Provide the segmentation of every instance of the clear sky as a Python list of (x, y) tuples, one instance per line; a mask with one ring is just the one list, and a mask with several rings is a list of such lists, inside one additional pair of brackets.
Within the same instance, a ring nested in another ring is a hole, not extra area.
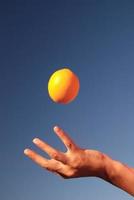
[[(91, 199), (98, 200), (111, 200), (115, 199), (126, 200), (133, 199), (128, 194), (103, 181), (96, 178), (85, 178), (69, 180), (62, 179), (44, 170), (36, 165), (23, 154), (24, 148), (29, 147), (41, 153), (32, 143), (33, 137), (39, 137), (60, 150), (64, 151), (65, 149), (63, 145), (55, 135), (52, 130), (54, 125), (58, 125), (68, 132), (75, 142), (82, 147), (96, 149), (108, 154), (113, 158), (121, 161), (131, 166), (134, 166), (134, 0), (79, 0), (65, 1), (25, 0), (7, 1), (2, 1), (0, 7), (0, 77), (0, 119), (1, 123), (0, 128), (0, 199), (5, 200), (66, 200), (70, 199), (75, 200)], [(79, 96), (71, 103), (67, 105), (61, 105), (53, 103), (48, 96), (47, 89), (47, 83), (50, 76), (54, 71), (66, 66), (73, 70), (79, 77), (81, 85)]]

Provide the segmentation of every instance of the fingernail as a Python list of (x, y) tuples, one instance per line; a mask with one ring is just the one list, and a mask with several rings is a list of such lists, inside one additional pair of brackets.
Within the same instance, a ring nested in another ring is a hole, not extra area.
[(24, 152), (25, 155), (28, 155), (29, 151), (29, 149), (25, 149)]
[(61, 129), (57, 126), (55, 126), (54, 129), (54, 131), (59, 131)]
[(39, 139), (38, 138), (34, 138), (33, 141), (33, 143), (38, 144), (39, 143)]

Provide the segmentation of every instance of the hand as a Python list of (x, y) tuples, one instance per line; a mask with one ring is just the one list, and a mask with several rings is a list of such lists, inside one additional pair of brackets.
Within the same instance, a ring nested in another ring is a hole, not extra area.
[(98, 151), (86, 149), (83, 149), (77, 146), (72, 140), (62, 129), (58, 127), (54, 127), (54, 131), (64, 144), (66, 146), (67, 150), (64, 154), (64, 152), (60, 152), (41, 140), (37, 138), (33, 139), (34, 144), (49, 155), (51, 159), (47, 159), (38, 154), (32, 150), (28, 149), (25, 149), (24, 152), (27, 156), (40, 166), (64, 178), (71, 178), (82, 177), (95, 176), (101, 178), (110, 183), (134, 196), (134, 168), (131, 168), (123, 164), (118, 161), (112, 160), (111, 158), (104, 154)]
[(64, 178), (87, 177), (85, 176), (96, 176), (101, 177), (102, 173), (103, 175), (104, 165), (103, 158), (104, 158), (103, 154), (101, 152), (93, 150), (83, 149), (77, 146), (72, 140), (62, 129), (58, 127), (54, 127), (54, 131), (64, 144), (66, 146), (67, 150), (65, 153), (55, 149), (43, 141), (37, 138), (34, 139), (33, 142), (35, 145), (45, 152), (50, 156), (50, 159), (47, 159), (38, 154), (32, 150), (28, 149), (25, 149), (24, 153), (31, 159), (40, 166)]

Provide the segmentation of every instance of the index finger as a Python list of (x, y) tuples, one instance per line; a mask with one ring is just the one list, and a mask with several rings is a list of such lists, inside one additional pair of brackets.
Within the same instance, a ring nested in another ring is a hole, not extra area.
[(56, 126), (54, 127), (54, 131), (62, 141), (68, 150), (75, 150), (77, 147), (75, 143), (73, 141), (60, 127)]

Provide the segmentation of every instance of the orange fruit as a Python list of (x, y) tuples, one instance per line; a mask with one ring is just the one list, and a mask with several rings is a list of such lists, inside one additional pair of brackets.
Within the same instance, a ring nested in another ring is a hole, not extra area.
[(48, 83), (48, 92), (50, 97), (54, 102), (59, 103), (65, 104), (69, 103), (75, 99), (75, 98), (78, 94), (80, 86), (79, 80), (77, 75), (69, 69), (67, 68), (63, 68), (56, 71), (51, 75), (49, 80)]

